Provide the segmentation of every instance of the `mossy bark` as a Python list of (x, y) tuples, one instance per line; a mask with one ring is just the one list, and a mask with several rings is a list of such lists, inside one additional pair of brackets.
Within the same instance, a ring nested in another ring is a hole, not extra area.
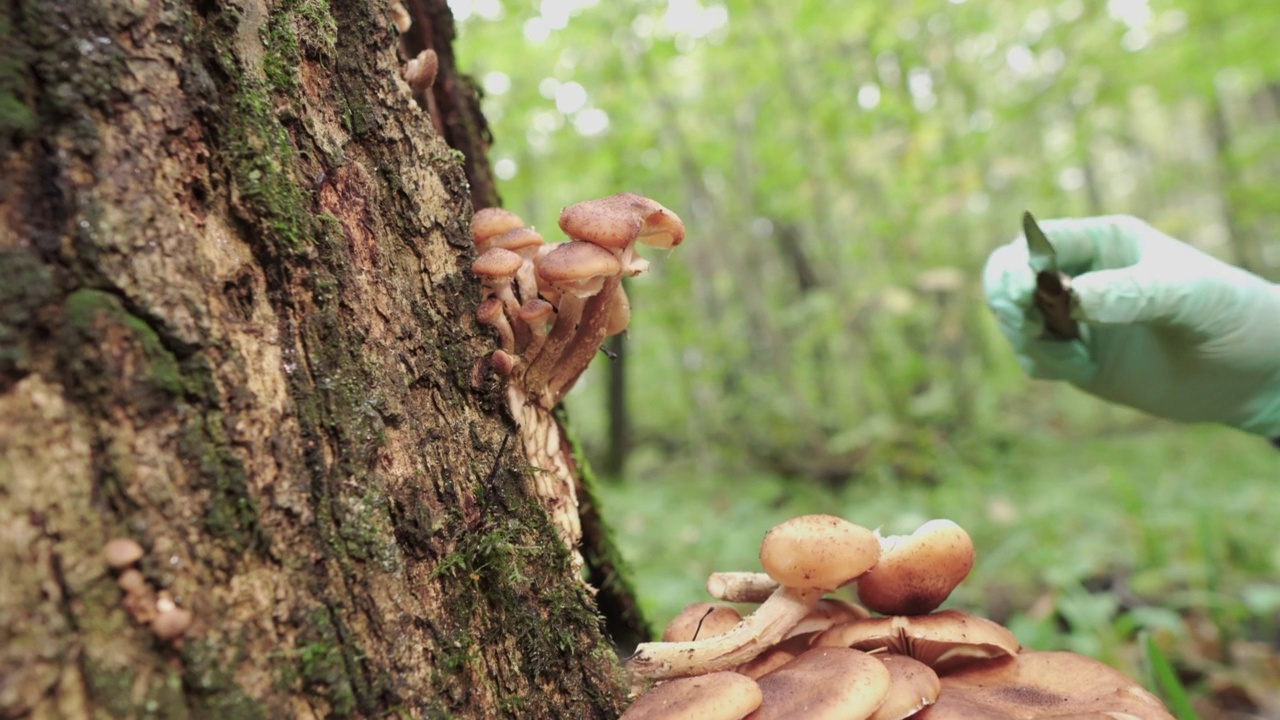
[[(446, 145), (399, 77), (398, 38), (379, 0), (12, 0), (0, 4), (0, 578), (0, 717), (616, 717), (625, 685), (591, 599), (568, 573), (568, 556), (539, 505), (525, 494), (527, 466), (516, 452), (498, 383), (477, 364), (492, 344), (471, 319), (479, 291), (467, 272), (472, 191), (484, 178), (482, 123), (445, 47), (437, 47), (456, 127), (468, 128), (467, 156)], [(180, 643), (163, 643), (130, 615), (100, 549), (112, 537), (133, 537), (148, 551), (139, 566), (152, 589), (169, 591), (196, 619)], [(452, 26), (443, 1), (415, 9), (439, 33)]]

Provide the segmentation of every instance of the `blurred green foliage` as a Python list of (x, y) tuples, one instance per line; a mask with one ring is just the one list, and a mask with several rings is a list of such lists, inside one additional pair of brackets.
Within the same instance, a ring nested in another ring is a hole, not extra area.
[[(863, 2), (703, 0), (455, 0), (461, 68), (478, 79), (495, 140), (491, 155), (506, 205), (555, 240), (560, 206), (626, 189), (653, 197), (679, 213), (688, 226), (687, 242), (628, 286), (634, 313), (627, 341), (631, 463), (606, 498), (659, 621), (700, 597), (701, 580), (713, 569), (754, 569), (755, 542), (770, 524), (800, 512), (832, 512), (901, 533), (931, 516), (951, 516), (974, 534), (982, 560), (954, 601), (1002, 617), (1035, 647), (1066, 647), (1136, 668), (1144, 654), (1133, 640), (1140, 629), (1184, 644), (1170, 654), (1187, 668), (1192, 617), (1205, 617), (1222, 642), (1276, 631), (1280, 457), (1257, 439), (1213, 429), (1175, 427), (1022, 375), (988, 317), (977, 282), (988, 251), (1016, 235), (1023, 209), (1041, 217), (1129, 212), (1202, 249), (1273, 279), (1280, 276), (1280, 15), (1271, 4), (1229, 0), (986, 0)], [(569, 399), (577, 434), (599, 455), (607, 440), (606, 383), (599, 360)], [(1222, 646), (1208, 662), (1237, 668)]]

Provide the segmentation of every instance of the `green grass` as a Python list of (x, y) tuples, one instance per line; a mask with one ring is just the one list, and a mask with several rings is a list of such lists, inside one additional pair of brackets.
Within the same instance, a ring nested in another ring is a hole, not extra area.
[[(1267, 628), (1274, 634), (1280, 587), (1280, 455), (1260, 439), (1214, 428), (1180, 428), (1118, 437), (1073, 439), (1028, 435), (1000, 449), (971, 446), (954, 454), (935, 485), (903, 485), (887, 479), (860, 480), (838, 490), (765, 475), (700, 471), (687, 464), (637, 456), (629, 481), (605, 485), (602, 491), (624, 553), (635, 569), (642, 605), (659, 627), (688, 603), (708, 599), (702, 585), (710, 571), (759, 569), (758, 544), (765, 531), (776, 522), (804, 513), (831, 513), (888, 533), (908, 533), (927, 519), (945, 516), (969, 531), (979, 552), (974, 570), (947, 603), (1006, 622), (1025, 645), (1038, 649), (1067, 649), (1096, 657), (1138, 677), (1150, 677), (1143, 667), (1150, 654), (1138, 641), (1145, 632), (1159, 634), (1173, 663), (1207, 673), (1230, 665), (1228, 642), (1254, 640)], [(1186, 618), (1207, 618), (1226, 654), (1214, 657), (1202, 648)]]

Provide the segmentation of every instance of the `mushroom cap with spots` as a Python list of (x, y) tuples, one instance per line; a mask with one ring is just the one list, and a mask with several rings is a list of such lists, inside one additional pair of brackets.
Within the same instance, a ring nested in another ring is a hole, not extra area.
[(874, 617), (833, 626), (813, 640), (814, 646), (850, 647), (870, 652), (889, 652), (910, 656), (928, 665), (940, 674), (969, 662), (1014, 655), (1021, 649), (1018, 641), (1009, 630), (990, 620), (952, 610), (947, 610), (919, 616)]
[(1024, 651), (1013, 657), (974, 664), (942, 676), (942, 689), (937, 702), (914, 716), (923, 720), (1009, 720), (1027, 718), (1089, 717), (1106, 718), (1137, 718), (1141, 720), (1174, 720), (1160, 700), (1122, 673), (1101, 662), (1072, 653)]
[(521, 226), (507, 231), (489, 240), (488, 248), (498, 247), (514, 252), (523, 258), (532, 259), (544, 243), (542, 235), (532, 228)]
[(473, 262), (471, 269), (473, 273), (486, 280), (505, 279), (509, 280), (514, 276), (521, 266), (523, 259), (515, 253), (502, 248), (490, 248), (483, 253)]
[(605, 279), (618, 274), (622, 268), (619, 261), (613, 254), (590, 242), (573, 241), (558, 245), (555, 249), (541, 258), (538, 264), (538, 274), (540, 279), (545, 281), (562, 293), (567, 293), (582, 297), (598, 293)]
[(975, 552), (972, 540), (960, 526), (949, 520), (939, 519), (926, 522), (910, 535), (880, 537), (881, 548), (880, 559), (875, 567), (857, 580), (857, 596), (869, 610), (887, 615), (923, 615), (939, 607), (968, 574), (974, 563)]
[(638, 241), (666, 248), (677, 246), (684, 238), (683, 225), (677, 216), (656, 201), (633, 193), (623, 193), (580, 202), (563, 209), (559, 218), (559, 227), (571, 238), (588, 241), (615, 250), (620, 250)]
[(487, 248), (488, 243), (491, 239), (511, 230), (524, 226), (524, 221), (517, 215), (507, 210), (495, 207), (481, 209), (474, 213), (470, 226), (473, 241), (480, 252), (484, 252)]
[(851, 581), (871, 569), (879, 559), (880, 543), (872, 531), (838, 517), (818, 514), (801, 516), (785, 521), (767, 532), (761, 544), (760, 559), (763, 568), (768, 575), (783, 586), (799, 588), (814, 588), (831, 591)]
[(763, 697), (760, 707), (748, 717), (752, 720), (778, 720), (796, 718), (811, 720), (847, 720), (851, 718), (865, 719), (873, 713), (889, 693), (890, 675), (884, 664), (866, 653), (846, 648), (812, 648), (776, 670), (757, 679)]
[(741, 720), (758, 707), (762, 698), (760, 689), (754, 680), (733, 672), (726, 671), (662, 682), (644, 693), (622, 714), (619, 720)]

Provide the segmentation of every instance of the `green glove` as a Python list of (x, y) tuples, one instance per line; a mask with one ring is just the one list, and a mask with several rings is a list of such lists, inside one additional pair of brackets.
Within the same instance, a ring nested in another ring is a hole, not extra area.
[(1131, 216), (1109, 216), (1041, 222), (1041, 226), (1055, 248), (1059, 269), (1073, 277), (1071, 285), (1075, 300), (1071, 315), (1080, 322), (1081, 338), (1069, 341), (1044, 338), (1044, 320), (1033, 304), (1034, 278), (1024, 237), (992, 252), (984, 271), (984, 291), (1002, 333), (1012, 343), (1020, 365), (1033, 377), (1068, 381), (1094, 396), (1168, 418), (1188, 422), (1218, 422), (1280, 441), (1280, 287), (1183, 244)]

